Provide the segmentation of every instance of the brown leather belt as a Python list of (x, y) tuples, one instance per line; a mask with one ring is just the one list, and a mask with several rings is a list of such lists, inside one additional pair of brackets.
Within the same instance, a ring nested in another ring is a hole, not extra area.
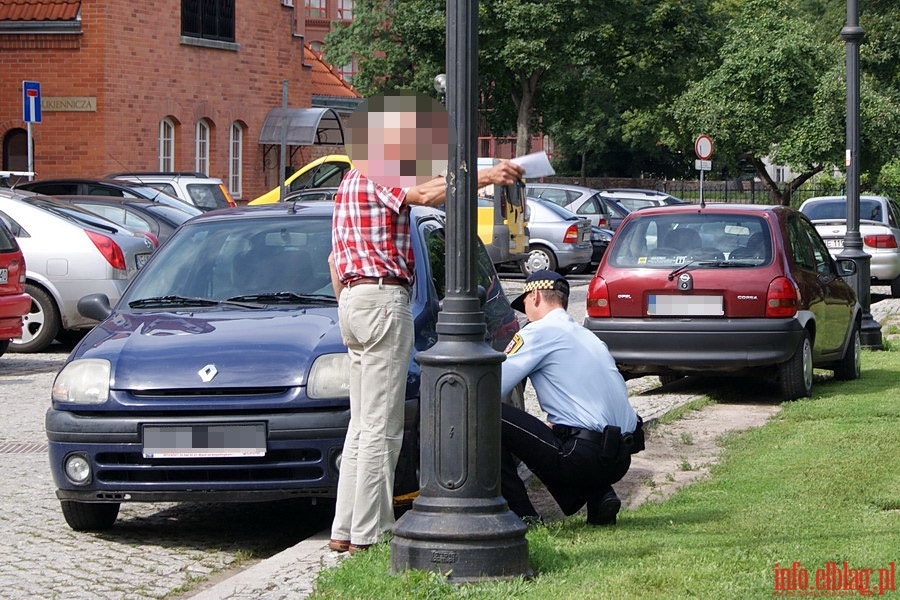
[(377, 285), (381, 284), (386, 285), (397, 285), (405, 287), (409, 287), (409, 282), (405, 279), (394, 277), (384, 277), (380, 278), (372, 277), (361, 277), (352, 280), (347, 283), (347, 287), (351, 288), (357, 285), (366, 284), (372, 284)]

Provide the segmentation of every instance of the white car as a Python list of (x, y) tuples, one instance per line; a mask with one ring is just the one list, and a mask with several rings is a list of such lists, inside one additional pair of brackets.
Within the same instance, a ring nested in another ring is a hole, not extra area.
[(133, 234), (122, 227), (92, 213), (49, 197), (0, 188), (0, 217), (15, 236), (26, 260), (26, 291), (32, 298), (31, 310), (24, 318), (22, 338), (12, 340), (9, 350), (16, 352), (39, 352), (45, 349), (57, 338), (94, 326), (97, 322), (78, 314), (77, 303), (82, 297), (94, 293), (103, 293), (117, 300), (132, 277), (154, 251), (154, 245), (147, 236)]
[(593, 245), (591, 239), (592, 229), (590, 220), (574, 214), (570, 211), (551, 202), (535, 198), (527, 198), (526, 221), (529, 233), (528, 255), (519, 265), (521, 272), (525, 275), (544, 269), (554, 270), (563, 273), (574, 270), (580, 272), (592, 261)]
[[(900, 298), (900, 204), (888, 196), (865, 195), (860, 197), (860, 234), (863, 239), (863, 251), (871, 256), (870, 272), (873, 285), (890, 285), (893, 298)], [(813, 223), (828, 247), (831, 254), (836, 257), (843, 251), (846, 230), (847, 208), (846, 196), (811, 197), (801, 205), (800, 209)]]
[(154, 188), (190, 204), (204, 211), (233, 207), (235, 203), (221, 179), (210, 177), (198, 172), (131, 172), (111, 174), (108, 178), (134, 181), (146, 186)]

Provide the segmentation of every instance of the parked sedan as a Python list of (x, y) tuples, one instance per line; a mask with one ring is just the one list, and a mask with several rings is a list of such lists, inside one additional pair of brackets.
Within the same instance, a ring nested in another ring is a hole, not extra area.
[(18, 352), (38, 352), (48, 347), (54, 339), (76, 331), (92, 327), (97, 321), (79, 314), (76, 303), (83, 295), (101, 292), (112, 298), (118, 298), (137, 269), (147, 260), (154, 248), (148, 237), (136, 235), (97, 215), (52, 198), (14, 190), (0, 189), (0, 218), (13, 233), (25, 256), (27, 268), (25, 289), (32, 299), (30, 311), (25, 317), (22, 336), (11, 343), (10, 350)]
[(5, 353), (12, 340), (22, 336), (23, 316), (28, 314), (31, 304), (31, 299), (25, 291), (26, 273), (26, 265), (24, 256), (15, 238), (6, 225), (0, 222), (0, 355)]
[(137, 182), (114, 179), (66, 178), (39, 180), (17, 184), (15, 188), (50, 196), (69, 195), (98, 195), (129, 198), (142, 198), (195, 214), (201, 214), (202, 210), (177, 198), (171, 196), (158, 189)]
[(687, 202), (664, 192), (642, 189), (614, 188), (609, 188), (601, 191), (601, 196), (614, 201), (629, 211), (632, 211), (649, 206), (662, 206), (680, 204), (686, 204)]
[(707, 204), (704, 208), (692, 205), (645, 208), (630, 214), (617, 232), (588, 288), (586, 326), (605, 342), (625, 377), (658, 374), (663, 382), (696, 373), (751, 374), (778, 378), (784, 400), (811, 395), (814, 368), (831, 369), (839, 380), (859, 378), (861, 310), (853, 290), (841, 277), (855, 273), (855, 264), (848, 260), (834, 261), (812, 223), (799, 211), (781, 206)]
[[(82, 312), (104, 320), (76, 346), (56, 378), (45, 426), (49, 443), (50, 465), (65, 519), (73, 529), (102, 529), (113, 525), (122, 501), (258, 501), (297, 497), (334, 498), (349, 413), (346, 349), (342, 342), (327, 259), (331, 249), (333, 203), (313, 202), (305, 204), (279, 203), (207, 213), (184, 224), (137, 275), (113, 310), (103, 295), (88, 296), (81, 303)], [(437, 341), (436, 327), (445, 281), (445, 219), (442, 211), (414, 206), (411, 215), (411, 244), (416, 260), (410, 306), (416, 323), (415, 352), (426, 350)], [(485, 292), (486, 341), (499, 352), (519, 328), (488, 255), (480, 245), (476, 259), (477, 283)], [(394, 490), (399, 494), (417, 490), (419, 364), (409, 361), (404, 442)]]
[(526, 183), (526, 189), (529, 196), (543, 199), (568, 209), (581, 217), (590, 219), (592, 226), (615, 231), (624, 218), (630, 211), (617, 202), (611, 195), (604, 195), (599, 190), (582, 186), (563, 184), (539, 183)]
[[(890, 285), (893, 298), (900, 298), (900, 204), (888, 196), (860, 196), (859, 229), (863, 242), (863, 251), (871, 256), (870, 270), (873, 285)], [(813, 223), (831, 252), (836, 258), (843, 251), (846, 232), (847, 208), (846, 196), (812, 197), (801, 205), (800, 209)]]
[(167, 240), (180, 225), (195, 215), (173, 207), (142, 199), (104, 196), (74, 196), (55, 196), (58, 200), (71, 203), (121, 225), (133, 231), (149, 234), (157, 246)]
[(553, 203), (534, 198), (528, 198), (525, 218), (529, 234), (528, 256), (520, 262), (520, 269), (523, 274), (527, 275), (542, 269), (556, 270), (562, 273), (574, 270), (581, 270), (592, 261), (593, 247), (591, 240), (591, 225), (588, 219), (579, 217), (571, 212)]

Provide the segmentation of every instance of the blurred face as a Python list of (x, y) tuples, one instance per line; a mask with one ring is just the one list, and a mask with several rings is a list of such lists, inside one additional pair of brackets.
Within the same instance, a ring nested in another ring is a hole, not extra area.
[(347, 150), (354, 167), (367, 177), (380, 184), (389, 187), (410, 187), (424, 183), (446, 171), (448, 160), (450, 138), (446, 110), (435, 100), (426, 96), (399, 94), (375, 96), (364, 101), (351, 116), (347, 133)]

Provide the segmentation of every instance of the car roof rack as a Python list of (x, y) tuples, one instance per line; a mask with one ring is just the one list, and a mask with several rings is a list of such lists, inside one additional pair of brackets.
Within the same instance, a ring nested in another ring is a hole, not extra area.
[(121, 177), (128, 176), (181, 176), (194, 177), (209, 178), (206, 174), (199, 172), (183, 172), (141, 171), (134, 171), (130, 172), (114, 173), (106, 176), (109, 178)]

